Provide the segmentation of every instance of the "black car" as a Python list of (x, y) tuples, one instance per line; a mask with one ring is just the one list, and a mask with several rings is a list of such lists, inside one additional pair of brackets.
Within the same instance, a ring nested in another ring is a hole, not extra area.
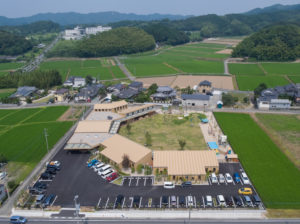
[(47, 191), (44, 189), (43, 189), (31, 187), (29, 189), (29, 193), (31, 194), (38, 195), (43, 194)]
[(56, 169), (54, 170), (59, 171), (60, 170), (60, 166), (52, 165), (49, 164), (49, 166), (48, 164), (46, 168), (49, 169)]
[(241, 207), (243, 205), (241, 199), (238, 197), (234, 197), (234, 201), (236, 205), (236, 206)]
[(259, 206), (261, 204), (261, 200), (258, 195), (253, 195), (252, 198), (252, 200), (255, 206)]
[(184, 182), (180, 185), (183, 187), (191, 187), (192, 186), (192, 182), (188, 181)]
[(44, 189), (48, 188), (46, 187), (48, 186), (44, 183), (37, 181), (39, 182), (36, 182), (33, 186), (33, 188)]
[(118, 195), (115, 203), (115, 208), (116, 208), (122, 205), (123, 199), (124, 201), (124, 196), (122, 195)]
[(185, 196), (179, 196), (179, 205), (181, 206), (185, 206), (186, 204), (185, 200)]
[(52, 168), (47, 168), (45, 172), (50, 174), (55, 175), (56, 174), (56, 170)]
[(139, 208), (140, 200), (140, 196), (134, 196), (133, 201), (133, 207), (135, 208)]
[(233, 202), (231, 198), (229, 197), (225, 197), (225, 201), (228, 206), (233, 206)]
[(46, 172), (41, 174), (41, 179), (46, 180), (52, 179), (54, 177), (49, 173)]
[(166, 206), (167, 205), (169, 204), (168, 197), (169, 196), (162, 196), (162, 205)]

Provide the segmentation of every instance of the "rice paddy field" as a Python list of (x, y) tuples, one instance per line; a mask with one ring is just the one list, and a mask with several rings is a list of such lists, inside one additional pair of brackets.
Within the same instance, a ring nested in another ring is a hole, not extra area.
[(8, 62), (10, 63), (0, 63), (0, 76), (8, 74), (11, 71), (13, 71), (24, 66), (24, 63), (12, 62)]
[(61, 107), (33, 108), (35, 109), (20, 109), (0, 110), (0, 154), (4, 155), (8, 160), (7, 170), (10, 180), (14, 179), (18, 183), (26, 178), (47, 152), (44, 134), (44, 130), (46, 127), (49, 137), (48, 135), (49, 148), (51, 149), (62, 136), (69, 130), (73, 123), (65, 121), (57, 121), (58, 118), (67, 111), (69, 107), (59, 106)]
[(224, 67), (223, 63), (224, 59), (229, 57), (229, 54), (221, 54), (217, 52), (226, 49), (226, 45), (218, 44), (194, 43), (196, 44), (189, 44), (166, 48), (146, 54), (139, 54), (123, 57), (122, 60), (128, 69), (134, 76), (138, 77), (161, 76), (180, 74), (224, 74)]
[(102, 59), (87, 60), (81, 59), (83, 60), (53, 60), (47, 61), (41, 64), (40, 67), (43, 70), (47, 70), (54, 69), (58, 70), (61, 74), (64, 81), (66, 80), (68, 76), (77, 76), (86, 77), (88, 74), (101, 80), (109, 80), (126, 78), (126, 77), (121, 70), (115, 63), (114, 59), (108, 58), (100, 58)]
[(17, 89), (11, 88), (7, 89), (0, 89), (0, 99), (3, 98), (7, 97), (14, 93), (16, 90)]
[[(270, 138), (248, 114), (226, 113), (215, 113), (215, 116), (222, 130), (228, 137), (228, 139), (233, 149), (238, 155), (243, 166), (253, 183), (267, 208), (286, 209), (300, 209), (300, 171)], [(284, 128), (277, 126), (276, 129), (284, 130)]]
[(265, 83), (269, 87), (273, 87), (285, 85), (291, 83), (300, 83), (300, 63), (259, 63), (251, 64), (233, 63), (229, 65), (229, 69), (230, 73), (236, 76), (237, 83), (240, 90), (253, 90), (261, 83)]

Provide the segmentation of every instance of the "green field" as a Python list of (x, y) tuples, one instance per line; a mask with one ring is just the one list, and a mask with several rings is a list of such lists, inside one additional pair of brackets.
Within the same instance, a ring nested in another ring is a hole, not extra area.
[(300, 75), (298, 76), (288, 76), (289, 79), (293, 81), (292, 82), (296, 83), (300, 83)]
[(300, 75), (300, 63), (261, 63), (262, 67), (265, 69), (268, 74), (279, 75)]
[(248, 114), (226, 113), (215, 113), (215, 116), (224, 133), (228, 136), (229, 141), (235, 152), (237, 153), (242, 164), (257, 190), (267, 208), (300, 209), (300, 172), (296, 167), (271, 140), (268, 136)]
[(258, 76), (256, 75), (260, 76), (265, 75), (263, 71), (261, 70), (257, 64), (244, 64), (232, 63), (230, 64), (229, 65), (229, 69), (231, 74), (239, 76), (237, 75), (239, 75)]
[(0, 99), (3, 98), (7, 97), (14, 93), (14, 92), (17, 90), (12, 88), (10, 89), (0, 89)]
[(22, 67), (24, 64), (25, 63), (11, 62), (9, 63), (0, 63), (0, 76), (3, 75), (8, 74), (9, 71), (15, 70)]
[(60, 72), (64, 81), (68, 76), (79, 76), (86, 77), (88, 74), (101, 80), (111, 80), (115, 78), (127, 78), (123, 73), (118, 66), (116, 66), (113, 59), (107, 58), (103, 58), (100, 60), (71, 60), (51, 61), (47, 61), (41, 64), (40, 68), (43, 70), (56, 69)]
[(0, 110), (0, 153), (4, 155), (9, 161), (7, 167), (9, 178), (14, 179), (18, 182), (22, 181), (32, 170), (47, 152), (44, 134), (44, 130), (46, 127), (48, 134), (49, 148), (51, 149), (55, 144), (68, 130), (72, 126), (72, 122), (62, 122), (56, 121), (69, 107), (50, 107), (48, 108), (22, 109), (12, 110)]
[(227, 47), (224, 45), (217, 45), (211, 44), (199, 43), (197, 44), (190, 44), (178, 46), (174, 47), (164, 48), (160, 50), (145, 54), (139, 54), (128, 56), (122, 59), (123, 62), (132, 74), (137, 77), (158, 76), (176, 74), (223, 74), (224, 70), (223, 60), (230, 56), (226, 54), (217, 54), (216, 52)]

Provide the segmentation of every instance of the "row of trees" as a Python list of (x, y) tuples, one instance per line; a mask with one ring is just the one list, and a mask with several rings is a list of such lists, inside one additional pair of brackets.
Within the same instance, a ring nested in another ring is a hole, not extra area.
[(295, 25), (275, 25), (261, 30), (242, 41), (234, 50), (232, 54), (233, 57), (249, 57), (254, 58), (257, 60), (287, 61), (294, 60), (300, 56), (300, 27)]
[(63, 84), (62, 83), (62, 78), (58, 71), (54, 70), (43, 71), (39, 70), (35, 70), (35, 71), (27, 73), (23, 73), (19, 72), (9, 74), (4, 76), (0, 76), (0, 89), (3, 88), (16, 88), (20, 86), (34, 86), (40, 89), (48, 89), (54, 86)]

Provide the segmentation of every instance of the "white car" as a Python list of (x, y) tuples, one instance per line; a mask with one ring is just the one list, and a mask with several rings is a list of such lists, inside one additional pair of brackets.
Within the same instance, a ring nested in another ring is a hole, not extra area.
[(241, 174), (241, 178), (244, 184), (250, 184), (250, 181), (245, 172), (242, 172)]
[(220, 206), (226, 207), (226, 204), (225, 199), (223, 195), (217, 195), (217, 200)]
[(99, 163), (93, 167), (94, 171), (96, 172), (101, 168), (105, 166), (105, 164), (101, 162)]
[(107, 170), (111, 169), (111, 166), (110, 165), (106, 165), (104, 166), (98, 170), (98, 175), (100, 175)]
[(233, 183), (233, 180), (230, 174), (228, 173), (226, 173), (225, 176), (226, 182), (229, 183)]
[(187, 196), (187, 203), (188, 207), (189, 207), (193, 206), (194, 202), (193, 204), (193, 197), (191, 196)]
[(215, 173), (212, 173), (211, 176), (211, 182), (214, 183), (218, 183), (217, 177)]
[(223, 174), (219, 174), (219, 183), (225, 183), (225, 178)]
[(213, 196), (207, 195), (205, 199), (205, 205), (208, 207), (212, 207), (213, 206), (213, 202), (212, 197)]
[(164, 188), (167, 189), (174, 189), (175, 188), (175, 184), (172, 182), (164, 182)]
[(110, 169), (107, 170), (103, 172), (102, 172), (101, 176), (103, 179), (107, 179), (105, 178), (109, 176), (113, 173), (114, 173), (114, 170)]
[(0, 175), (0, 180), (4, 179), (6, 177), (7, 173), (5, 172), (1, 172)]

